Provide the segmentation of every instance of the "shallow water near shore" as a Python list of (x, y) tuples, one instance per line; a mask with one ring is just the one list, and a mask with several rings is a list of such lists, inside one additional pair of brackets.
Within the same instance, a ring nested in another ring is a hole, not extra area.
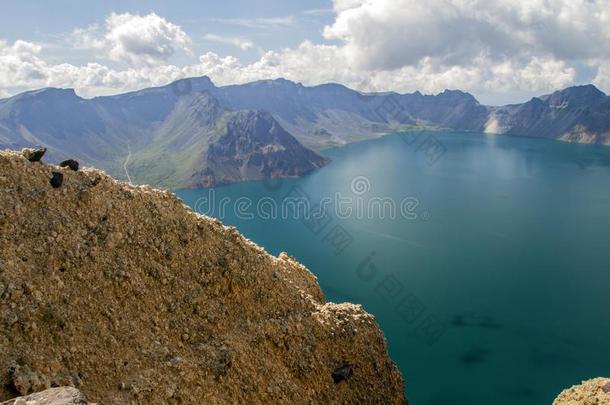
[[(549, 404), (561, 390), (588, 378), (610, 374), (610, 147), (567, 144), (547, 140), (478, 134), (437, 132), (417, 134), (424, 143), (400, 133), (323, 152), (334, 161), (301, 179), (242, 183), (213, 189), (180, 190), (176, 193), (199, 212), (220, 218), (275, 255), (284, 250), (315, 273), (329, 301), (358, 303), (375, 316), (387, 337), (390, 354), (401, 370), (406, 382), (405, 392), (412, 404)], [(286, 206), (286, 199), (297, 196), (311, 202), (310, 207)], [(425, 146), (431, 139), (437, 147), (433, 151)]]

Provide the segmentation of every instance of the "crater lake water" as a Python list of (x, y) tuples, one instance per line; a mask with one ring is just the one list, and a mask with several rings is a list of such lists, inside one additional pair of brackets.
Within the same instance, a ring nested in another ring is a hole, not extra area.
[[(420, 134), (438, 142), (446, 153), (432, 158), (429, 152), (400, 133), (323, 152), (333, 163), (300, 179), (243, 183), (212, 189), (180, 190), (176, 193), (199, 212), (218, 217), (276, 256), (283, 250), (300, 261), (316, 274), (329, 302), (357, 302), (374, 315), (387, 337), (389, 352), (405, 377), (405, 393), (412, 404), (549, 404), (561, 390), (588, 378), (610, 375), (610, 147), (568, 144), (546, 140), (477, 134), (436, 132)], [(280, 211), (287, 196), (302, 195), (311, 201), (315, 219), (272, 212), (273, 201)], [(388, 212), (370, 203), (383, 201)], [(393, 203), (397, 211), (392, 219), (389, 210)], [(324, 211), (315, 207), (324, 200)], [(337, 198), (345, 203), (337, 209)]]

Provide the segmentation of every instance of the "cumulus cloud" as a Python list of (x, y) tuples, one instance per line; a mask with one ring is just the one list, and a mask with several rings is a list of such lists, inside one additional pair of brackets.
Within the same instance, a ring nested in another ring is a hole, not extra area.
[(593, 83), (599, 87), (603, 89), (610, 89), (610, 61), (606, 61), (606, 63), (601, 65), (600, 66), (597, 71), (596, 77), (594, 78)]
[[(497, 91), (508, 91), (517, 88), (525, 88), (535, 91), (560, 88), (570, 84), (574, 79), (576, 71), (561, 61), (535, 58), (523, 64), (509, 61), (494, 64), (488, 58), (480, 57), (467, 66), (440, 67), (430, 58), (423, 59), (414, 66), (405, 66), (399, 69), (368, 71), (348, 68), (344, 64), (346, 49), (330, 45), (319, 45), (304, 41), (299, 47), (278, 52), (268, 52), (259, 60), (251, 64), (241, 64), (238, 59), (231, 57), (222, 58), (212, 52), (201, 57), (198, 65), (193, 66), (191, 71), (207, 75), (220, 84), (241, 83), (259, 79), (283, 77), (308, 84), (317, 84), (327, 82), (339, 82), (360, 90), (373, 91), (395, 90), (404, 92), (418, 90), (435, 93), (447, 88), (478, 89), (493, 89)], [(320, 65), (328, 68), (319, 69)]]
[(131, 65), (153, 65), (165, 62), (179, 50), (189, 53), (192, 40), (180, 27), (153, 13), (144, 16), (128, 13), (120, 14), (112, 13), (106, 20), (104, 26), (94, 25), (84, 29), (75, 29), (69, 39), (75, 47), (84, 49), (105, 50), (105, 56), (114, 61), (126, 62)]
[(485, 0), (428, 0), (424, 2), (417, 0), (335, 0), (336, 20), (324, 29), (325, 38), (344, 41), (350, 62), (355, 66), (368, 69), (396, 69), (408, 65), (413, 66), (428, 57), (445, 66), (465, 65), (481, 55), (493, 61), (516, 60), (530, 60), (535, 57), (562, 60), (575, 60), (610, 55), (610, 0), (501, 0), (492, 2)]
[[(14, 94), (18, 89), (46, 86), (74, 87), (84, 96), (113, 93), (154, 85), (160, 85), (183, 77), (208, 75), (218, 84), (241, 83), (259, 79), (283, 77), (308, 84), (339, 82), (363, 91), (394, 90), (404, 92), (419, 90), (434, 93), (450, 88), (458, 88), (475, 93), (490, 94), (506, 92), (547, 92), (573, 84), (582, 66), (590, 66), (595, 73), (590, 79), (604, 90), (610, 90), (610, 0), (499, 0), (493, 3), (482, 0), (375, 0), (334, 0), (335, 21), (323, 30), (328, 43), (305, 41), (293, 48), (265, 52), (253, 63), (243, 63), (234, 56), (222, 56), (208, 51), (190, 64), (179, 66), (167, 62), (176, 51), (188, 51), (192, 40), (180, 27), (153, 13), (143, 16), (128, 14), (111, 14), (102, 25), (75, 32), (73, 46), (95, 49), (110, 58), (129, 62), (129, 68), (114, 69), (97, 62), (83, 65), (52, 64), (42, 59), (40, 45), (22, 41), (11, 44), (0, 42), (0, 92)], [(292, 18), (278, 19), (256, 19), (223, 21), (252, 27), (284, 26), (292, 23)], [(207, 34), (205, 40), (226, 43), (245, 50), (255, 45), (247, 39)]]
[[(577, 76), (576, 64), (610, 54), (610, 0), (500, 0), (492, 2), (484, 0), (334, 0), (335, 21), (324, 29), (324, 37), (339, 45), (324, 45), (305, 42), (298, 48), (269, 53), (257, 63), (240, 67), (236, 77), (267, 76), (284, 76), (308, 83), (336, 81), (365, 90), (440, 91), (446, 88), (460, 88), (474, 92), (533, 91), (549, 91), (572, 84)], [(592, 63), (601, 70), (603, 65)], [(219, 69), (226, 72), (222, 64)]]
[[(223, 57), (211, 52), (201, 55), (197, 63), (184, 66), (168, 65), (148, 66), (118, 70), (96, 63), (77, 66), (69, 64), (52, 65), (41, 59), (34, 48), (31, 53), (16, 52), (14, 48), (23, 47), (14, 45), (5, 47), (9, 52), (0, 51), (0, 86), (14, 93), (21, 89), (47, 86), (74, 87), (82, 96), (90, 96), (115, 93), (155, 85), (160, 85), (185, 77), (208, 75), (218, 84), (242, 83), (259, 79), (283, 77), (310, 85), (328, 82), (339, 82), (360, 90), (371, 91), (393, 90), (406, 92), (417, 89), (427, 92), (439, 92), (446, 88), (460, 88), (468, 90), (491, 89), (497, 91), (512, 90), (525, 87), (531, 90), (542, 90), (564, 87), (574, 80), (575, 71), (563, 62), (544, 59), (535, 59), (524, 65), (507, 62), (495, 64), (484, 58), (479, 58), (470, 66), (442, 68), (429, 59), (424, 59), (415, 66), (407, 66), (394, 70), (367, 71), (352, 69), (345, 65), (345, 49), (332, 45), (319, 45), (306, 41), (296, 48), (266, 53), (258, 60), (249, 64), (243, 64), (237, 58), (230, 56)], [(13, 64), (2, 63), (8, 58)]]
[(39, 59), (38, 55), (41, 50), (40, 46), (36, 44), (19, 40), (10, 45), (6, 41), (0, 40), (0, 87), (4, 90), (4, 94), (9, 93), (10, 87), (23, 86), (35, 86), (44, 76), (43, 72), (48, 66)]
[(250, 49), (254, 47), (254, 43), (253, 42), (243, 38), (237, 37), (224, 36), (210, 33), (204, 36), (205, 40), (218, 43), (231, 45), (239, 48), (242, 50), (246, 50)]
[(113, 69), (99, 63), (89, 63), (78, 66), (66, 63), (56, 64), (48, 62), (42, 58), (40, 45), (23, 41), (17, 41), (12, 44), (0, 40), (0, 93), (2, 97), (15, 94), (25, 90), (43, 87), (74, 87), (81, 95), (88, 96), (113, 93), (147, 86), (163, 84), (184, 76), (182, 69), (171, 65), (133, 67), (121, 70)]

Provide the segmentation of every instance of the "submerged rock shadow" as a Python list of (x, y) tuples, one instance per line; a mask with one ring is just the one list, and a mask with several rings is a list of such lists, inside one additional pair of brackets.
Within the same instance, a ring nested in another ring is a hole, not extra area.
[(472, 365), (479, 364), (485, 362), (488, 358), (491, 352), (492, 351), (488, 349), (483, 347), (475, 347), (462, 353), (459, 357), (460, 362), (467, 365)]

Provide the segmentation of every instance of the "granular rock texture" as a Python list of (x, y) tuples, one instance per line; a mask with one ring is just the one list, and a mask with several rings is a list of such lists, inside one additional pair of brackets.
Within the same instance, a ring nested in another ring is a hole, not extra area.
[[(283, 253), (277, 259), (239, 234), (237, 230), (191, 211), (174, 195), (144, 186), (133, 186), (115, 181), (97, 170), (85, 168), (79, 171), (28, 161), (20, 152), (0, 152), (0, 401), (58, 386), (76, 386), (90, 402), (114, 403), (404, 403), (402, 376), (388, 356), (385, 339), (373, 317), (356, 305), (326, 303), (315, 277), (307, 269)], [(53, 172), (63, 173), (63, 183), (55, 189), (50, 183)], [(350, 370), (336, 383), (332, 373), (348, 364)]]
[(587, 381), (583, 381), (580, 385), (576, 385), (561, 392), (561, 394), (557, 397), (553, 403), (553, 405), (610, 405), (610, 378), (596, 378)]

